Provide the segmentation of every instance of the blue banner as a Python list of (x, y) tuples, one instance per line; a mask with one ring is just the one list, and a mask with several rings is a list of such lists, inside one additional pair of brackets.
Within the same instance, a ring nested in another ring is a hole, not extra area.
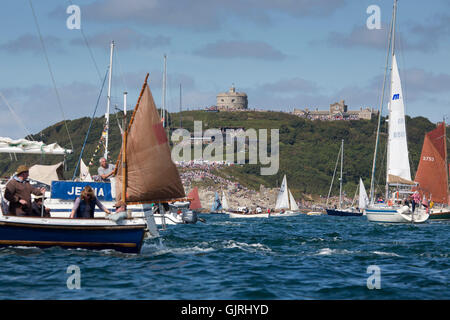
[(95, 182), (86, 182), (64, 181), (52, 181), (51, 188), (51, 198), (67, 200), (75, 200), (79, 196), (86, 185), (88, 185), (92, 187), (97, 197), (101, 201), (113, 201), (111, 190), (111, 183)]

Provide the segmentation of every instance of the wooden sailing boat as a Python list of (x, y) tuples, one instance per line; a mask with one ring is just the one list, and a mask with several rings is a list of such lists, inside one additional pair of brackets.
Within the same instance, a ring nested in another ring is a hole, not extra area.
[[(378, 144), (380, 123), (384, 92), (384, 84), (380, 108), (374, 159), (374, 163), (372, 171), (371, 192), (371, 203), (364, 211), (368, 220), (375, 222), (402, 223), (422, 223), (426, 221), (429, 216), (425, 211), (420, 209), (412, 213), (408, 206), (403, 206), (396, 202), (403, 199), (390, 199), (392, 194), (407, 196), (415, 185), (411, 178), (408, 152), (407, 139), (405, 120), (405, 110), (401, 82), (395, 52), (395, 32), (397, 8), (397, 0), (394, 0), (393, 14), (393, 18), (390, 31), (391, 49), (390, 55), (391, 61), (391, 83), (388, 109), (389, 109), (387, 153), (386, 188), (386, 201), (390, 198), (388, 204), (374, 204), (374, 178), (376, 158)], [(389, 193), (390, 188), (394, 188), (396, 192)]]
[(124, 132), (122, 145), (116, 166), (117, 173), (116, 178), (116, 201), (123, 201), (128, 204), (135, 204), (166, 203), (170, 201), (175, 201), (185, 198), (185, 192), (177, 168), (172, 161), (166, 133), (157, 111), (153, 97), (147, 83), (148, 73), (128, 127)]
[(415, 180), (419, 185), (418, 190), (421, 196), (432, 201), (434, 205), (430, 213), (430, 219), (450, 219), (450, 210), (447, 206), (450, 204), (449, 193), (449, 186), (447, 156), (446, 133), (446, 125), (443, 121), (433, 130), (427, 133), (425, 136), (419, 164)]
[[(143, 204), (144, 213), (143, 217), (129, 218), (124, 212), (115, 214), (108, 218), (82, 219), (27, 217), (10, 216), (5, 213), (0, 215), (0, 246), (16, 245), (41, 247), (58, 246), (65, 248), (111, 249), (131, 253), (139, 253), (147, 230), (154, 236), (159, 235), (154, 222), (153, 207), (149, 204), (156, 202), (160, 203), (177, 200), (185, 195), (178, 172), (171, 159), (167, 138), (156, 110), (152, 96), (147, 84), (148, 73), (127, 130), (124, 131), (121, 150), (116, 168), (116, 201), (123, 201), (128, 204)], [(164, 208), (160, 206), (160, 210), (164, 213)]]

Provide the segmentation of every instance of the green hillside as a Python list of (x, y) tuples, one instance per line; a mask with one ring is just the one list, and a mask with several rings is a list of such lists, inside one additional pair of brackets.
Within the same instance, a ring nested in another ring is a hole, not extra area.
[[(280, 167), (277, 175), (261, 176), (259, 165), (250, 165), (227, 167), (215, 173), (224, 176), (232, 176), (242, 184), (258, 190), (260, 183), (268, 187), (275, 187), (280, 184), (284, 174), (287, 174), (289, 185), (296, 197), (301, 197), (302, 193), (327, 195), (341, 142), (345, 139), (344, 166), (344, 190), (352, 197), (360, 176), (364, 181), (367, 189), (369, 186), (376, 132), (377, 120), (343, 121), (312, 121), (289, 114), (278, 112), (222, 112), (184, 111), (184, 112), (171, 114), (169, 119), (172, 130), (180, 126), (180, 115), (183, 127), (193, 133), (194, 120), (202, 121), (203, 130), (214, 128), (279, 129), (280, 137)], [(436, 126), (424, 117), (406, 118), (410, 159), (413, 177), (418, 165), (424, 134)], [(72, 177), (89, 124), (90, 118), (82, 118), (67, 122), (75, 152), (66, 158), (67, 167), (66, 178)], [(0, 171), (2, 176), (11, 174), (19, 164), (50, 164), (63, 160), (60, 156), (41, 156), (17, 155), (17, 161), (7, 154), (0, 156)], [(71, 148), (63, 122), (54, 125), (33, 136), (34, 139), (49, 143), (58, 142), (62, 147)], [(84, 153), (83, 160), (87, 164), (92, 157), (100, 139), (104, 117), (94, 120)], [(383, 118), (382, 132), (378, 157), (377, 182), (383, 190), (385, 170), (386, 126)], [(111, 125), (109, 146), (112, 163), (117, 157), (121, 143), (116, 118), (120, 117), (119, 113), (111, 116)], [(95, 174), (103, 150), (99, 150), (94, 158), (91, 174)], [(336, 179), (334, 192), (336, 195), (337, 183)]]

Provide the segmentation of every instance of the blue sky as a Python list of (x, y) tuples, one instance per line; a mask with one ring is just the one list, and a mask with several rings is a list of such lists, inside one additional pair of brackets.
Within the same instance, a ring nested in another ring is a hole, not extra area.
[[(169, 111), (179, 111), (179, 84), (183, 89), (183, 109), (196, 109), (214, 105), (217, 93), (227, 91), (234, 82), (237, 91), (248, 93), (249, 108), (291, 111), (294, 107), (328, 109), (330, 104), (344, 99), (351, 110), (366, 107), (378, 108), (386, 56), (386, 30), (392, 15), (392, 0), (231, 0), (225, 1), (203, 0), (108, 0), (32, 1), (46, 47), (63, 109), (59, 109), (50, 75), (39, 39), (29, 0), (3, 2), (0, 12), (0, 91), (30, 132), (35, 133), (64, 118), (73, 119), (92, 114), (109, 61), (109, 41), (116, 40), (112, 89), (113, 103), (122, 107), (122, 91), (129, 91), (129, 108), (133, 107), (146, 73), (150, 72), (150, 85), (157, 104), (161, 105), (163, 62), (163, 54), (167, 54), (168, 89), (167, 94)], [(399, 0), (396, 48), (408, 115), (426, 117), (435, 122), (450, 114), (450, 1), (436, 0), (427, 2), (416, 0)], [(19, 138), (27, 134), (24, 127), (16, 122), (4, 101), (0, 99), (0, 136)], [(81, 8), (81, 27), (88, 40), (101, 76), (97, 72), (79, 29), (70, 30), (66, 27), (67, 7), (72, 3)], [(378, 5), (381, 10), (382, 30), (368, 30), (365, 23), (370, 15), (365, 12), (370, 5)], [(106, 107), (105, 88), (97, 116), (103, 114)]]

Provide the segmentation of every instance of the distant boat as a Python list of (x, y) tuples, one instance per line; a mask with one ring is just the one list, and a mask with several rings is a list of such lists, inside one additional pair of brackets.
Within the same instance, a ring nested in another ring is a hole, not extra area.
[(202, 206), (200, 200), (198, 191), (198, 187), (194, 187), (188, 195), (187, 194), (188, 199), (192, 199), (189, 207), (192, 210), (197, 210), (202, 209)]
[(288, 189), (286, 175), (284, 175), (283, 181), (278, 194), (274, 212), (263, 212), (261, 208), (258, 206), (254, 212), (250, 212), (243, 210), (233, 211), (229, 212), (230, 217), (235, 218), (263, 218), (278, 217), (295, 216), (300, 214), (299, 208), (290, 190)]
[(214, 214), (221, 214), (225, 213), (223, 211), (222, 203), (220, 199), (219, 195), (216, 191), (214, 201), (211, 208), (211, 213)]
[[(326, 210), (326, 211), (328, 215), (339, 216), (362, 216), (363, 212), (358, 209), (352, 207), (348, 208), (342, 208), (342, 189), (343, 177), (344, 145), (344, 140), (342, 140), (341, 143), (341, 147), (338, 156), (338, 160), (341, 159), (340, 180), (339, 207), (332, 209), (331, 208), (327, 209)], [(334, 175), (330, 186), (330, 190), (328, 196), (328, 198), (329, 198), (331, 190), (333, 185), (334, 179)], [(363, 187), (364, 189), (364, 184)]]
[(224, 191), (222, 191), (222, 209), (224, 210), (228, 210), (230, 209), (228, 204), (228, 200), (227, 199)]
[(362, 216), (363, 214), (363, 210), (368, 206), (369, 202), (369, 200), (362, 180), (360, 177), (359, 190), (359, 195), (358, 208), (351, 207), (351, 208), (336, 210), (331, 209), (327, 209), (326, 211), (328, 215), (341, 216)]
[(446, 125), (443, 121), (436, 128), (425, 135), (421, 156), (415, 179), (415, 182), (419, 183), (418, 190), (421, 196), (431, 200), (434, 204), (430, 211), (430, 219), (450, 219), (450, 207), (449, 188), (447, 155), (446, 132)]
[(298, 214), (299, 212), (299, 208), (291, 192), (288, 187), (287, 182), (286, 175), (284, 175), (282, 183), (277, 198), (275, 208), (275, 213), (279, 212), (282, 214)]
[[(423, 223), (430, 217), (424, 210), (418, 209), (413, 212), (408, 206), (398, 203), (403, 200), (399, 197), (409, 195), (416, 184), (411, 179), (408, 151), (405, 118), (405, 110), (401, 82), (395, 53), (395, 33), (397, 6), (397, 0), (394, 0), (393, 18), (389, 34), (391, 47), (391, 84), (388, 107), (389, 111), (386, 176), (386, 197), (387, 204), (374, 204), (375, 172), (376, 157), (380, 132), (381, 111), (382, 107), (383, 99), (381, 100), (375, 149), (372, 172), (370, 203), (365, 212), (368, 221), (375, 222), (398, 223)], [(389, 193), (391, 187), (395, 190)], [(384, 85), (383, 90), (382, 99), (384, 95)]]

